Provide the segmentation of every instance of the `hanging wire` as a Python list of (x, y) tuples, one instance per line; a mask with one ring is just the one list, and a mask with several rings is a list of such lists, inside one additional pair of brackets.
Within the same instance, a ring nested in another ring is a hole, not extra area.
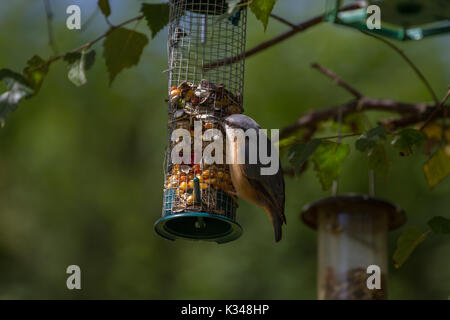
[[(338, 113), (338, 126), (337, 133), (338, 139), (337, 137), (337, 142), (340, 143), (342, 139), (341, 139), (342, 121), (343, 121), (342, 116), (342, 108), (339, 108)], [(339, 184), (337, 179), (333, 181), (332, 188), (332, 196), (336, 196), (338, 192), (338, 190)]]

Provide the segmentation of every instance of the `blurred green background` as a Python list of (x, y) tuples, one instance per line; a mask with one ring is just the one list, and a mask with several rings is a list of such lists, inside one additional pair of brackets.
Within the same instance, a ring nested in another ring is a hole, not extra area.
[[(166, 143), (167, 85), (166, 28), (146, 48), (138, 66), (121, 73), (110, 89), (100, 43), (96, 46), (97, 62), (88, 75), (88, 84), (78, 89), (68, 81), (64, 62), (53, 64), (38, 96), (21, 104), (18, 110), (8, 117), (5, 127), (0, 130), (0, 298), (23, 299), (123, 298), (142, 299), (316, 299), (316, 233), (301, 223), (298, 213), (305, 204), (330, 194), (323, 191), (311, 168), (298, 178), (287, 178), (286, 213), (288, 224), (281, 242), (274, 245), (272, 227), (263, 211), (241, 201), (237, 218), (245, 230), (241, 239), (225, 245), (201, 242), (167, 241), (154, 234), (153, 224), (161, 215), (163, 172), (163, 154)], [(307, 111), (346, 102), (352, 97), (309, 66), (313, 61), (332, 69), (368, 96), (392, 98), (408, 102), (429, 101), (430, 96), (413, 72), (397, 54), (383, 44), (352, 30), (323, 23), (247, 60), (245, 96), (246, 113), (258, 121), (263, 128), (282, 128)], [(420, 154), (402, 159), (392, 152), (392, 167), (388, 181), (377, 180), (377, 195), (404, 208), (411, 223), (425, 231), (427, 219), (435, 215), (450, 216), (450, 179), (445, 180), (433, 190), (429, 190), (421, 167), (427, 158)], [(433, 236), (423, 243), (400, 270), (395, 270), (390, 258), (389, 293), (391, 299), (447, 299), (450, 294), (450, 241), (444, 237)], [(0, 2), (0, 67), (21, 71), (30, 57), (35, 54), (47, 58), (52, 54), (48, 44), (44, 5), (40, 0), (17, 0)], [(416, 42), (397, 43), (423, 71), (440, 97), (444, 95), (450, 78), (449, 35)], [(106, 30), (107, 26), (100, 13), (85, 31), (68, 31), (65, 26), (67, 5), (76, 3), (81, 6), (83, 24), (95, 10), (97, 0), (53, 0), (55, 40), (60, 52), (65, 52), (91, 40)], [(367, 193), (367, 163), (353, 148), (344, 167), (340, 187), (341, 192)], [(295, 22), (323, 12), (325, 1), (279, 0), (274, 12)], [(247, 44), (249, 48), (284, 31), (286, 27), (272, 20), (266, 33), (252, 14), (249, 23)], [(141, 1), (111, 0), (113, 11), (111, 21), (118, 23), (137, 14)], [(66, 290), (66, 267), (72, 264), (80, 265), (82, 272), (82, 290)], [(389, 234), (391, 257), (400, 231)], [(137, 29), (150, 36), (145, 23), (141, 22)]]

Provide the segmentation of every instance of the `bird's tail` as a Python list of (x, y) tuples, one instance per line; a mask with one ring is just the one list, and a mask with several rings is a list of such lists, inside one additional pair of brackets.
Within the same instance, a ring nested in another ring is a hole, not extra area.
[(281, 240), (282, 236), (282, 226), (285, 221), (283, 217), (284, 217), (284, 213), (282, 212), (277, 212), (277, 210), (271, 209), (267, 206), (265, 206), (264, 209), (265, 211), (268, 215), (270, 219), (273, 226), (275, 238), (275, 242), (279, 242)]

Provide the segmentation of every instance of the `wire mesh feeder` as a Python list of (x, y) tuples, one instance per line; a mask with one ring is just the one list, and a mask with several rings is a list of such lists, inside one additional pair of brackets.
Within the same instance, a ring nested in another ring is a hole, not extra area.
[[(185, 239), (212, 241), (223, 243), (231, 241), (239, 237), (242, 232), (240, 225), (235, 221), (237, 204), (227, 164), (206, 164), (203, 158), (196, 162), (192, 151), (190, 163), (175, 164), (171, 157), (172, 149), (178, 141), (171, 141), (173, 129), (187, 129), (194, 137), (194, 124), (202, 120), (202, 133), (209, 129), (218, 129), (225, 138), (221, 120), (230, 114), (243, 112), (244, 59), (246, 32), (246, 6), (240, 7), (232, 13), (228, 13), (228, 5), (226, 0), (171, 0), (168, 47), (169, 67), (169, 81), (168, 146), (164, 164), (165, 173), (164, 196), (162, 217), (155, 224), (155, 231), (163, 237), (172, 240), (180, 238)], [(236, 58), (234, 63), (212, 67), (216, 62)], [(194, 150), (194, 139), (191, 139), (191, 150)], [(226, 159), (224, 142), (223, 159)], [(203, 141), (202, 150), (207, 146)]]

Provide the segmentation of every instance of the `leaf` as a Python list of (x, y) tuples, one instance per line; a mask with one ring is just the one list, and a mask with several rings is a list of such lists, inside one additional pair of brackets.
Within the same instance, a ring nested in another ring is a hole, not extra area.
[(98, 6), (105, 17), (108, 18), (111, 14), (111, 9), (110, 5), (109, 0), (98, 0)]
[(428, 224), (434, 233), (439, 234), (450, 234), (450, 219), (440, 216), (436, 216), (434, 217), (428, 221)]
[(27, 66), (23, 72), (26, 79), (29, 84), (34, 91), (34, 95), (38, 93), (40, 89), (45, 77), (47, 74), (49, 69), (49, 65), (42, 58), (37, 55), (35, 55), (27, 62)]
[(368, 156), (368, 163), (369, 169), (373, 170), (377, 175), (381, 176), (386, 179), (387, 178), (390, 166), (390, 162), (388, 158), (384, 147), (382, 144), (378, 143), (369, 151)]
[(429, 231), (422, 234), (416, 226), (406, 227), (405, 229), (400, 237), (398, 238), (396, 251), (394, 252), (393, 259), (395, 263), (395, 268), (400, 268), (405, 262), (414, 250), (419, 244), (425, 240), (429, 233)]
[(348, 144), (339, 143), (328, 141), (323, 141), (317, 148), (311, 158), (314, 164), (314, 169), (322, 185), (323, 190), (325, 191), (330, 189), (334, 180), (338, 178), (342, 170), (342, 165), (344, 161), (349, 154), (350, 148)]
[(123, 28), (118, 28), (108, 35), (103, 44), (104, 50), (103, 55), (105, 59), (111, 85), (114, 80), (119, 73), (126, 68), (130, 68), (133, 66), (138, 64), (144, 48), (148, 43), (148, 39), (144, 34)]
[[(345, 123), (345, 126), (342, 126), (342, 133), (350, 133), (357, 132), (361, 132), (365, 131), (365, 124), (364, 117), (359, 113), (353, 113), (355, 114), (350, 114), (344, 117), (343, 122), (344, 125)], [(346, 132), (345, 130), (346, 126), (347, 127), (350, 129)]]
[(73, 53), (69, 53), (65, 55), (64, 59), (68, 64), (68, 70), (69, 68), (68, 76), (69, 80), (77, 86), (81, 86), (87, 83), (86, 73), (85, 72), (91, 68), (95, 62), (96, 51), (92, 50), (88, 52), (84, 51), (80, 53), (81, 52)]
[(267, 28), (269, 17), (272, 11), (277, 0), (254, 0), (251, 4), (250, 6), (251, 10), (255, 15), (257, 19), (261, 21), (264, 27), (264, 30), (268, 29)]
[(378, 141), (383, 140), (386, 138), (386, 130), (383, 126), (379, 126), (369, 130), (369, 131), (363, 134), (356, 140), (355, 145), (356, 149), (362, 152), (364, 152), (368, 151), (375, 146)]
[(30, 97), (33, 93), (33, 89), (29, 85), (28, 81), (20, 74), (7, 69), (0, 69), (0, 82), (2, 79), (5, 83), (8, 90), (0, 95), (0, 122), (3, 127), (4, 125), (6, 116), (12, 112), (17, 108), (18, 104), (22, 99)]
[(422, 131), (410, 128), (407, 128), (400, 131), (394, 138), (392, 142), (393, 146), (400, 150), (400, 155), (411, 155), (413, 152), (412, 148), (423, 143), (427, 139), (427, 135)]
[(440, 140), (442, 137), (442, 126), (436, 123), (431, 123), (429, 124), (423, 128), (423, 131), (429, 139), (438, 140)]
[(152, 4), (142, 3), (141, 11), (144, 15), (148, 25), (152, 33), (152, 40), (156, 36), (158, 32), (162, 30), (169, 22), (169, 15), (170, 9), (169, 4), (165, 3), (161, 4)]
[(424, 129), (423, 127), (423, 132), (426, 134), (429, 139), (439, 141), (445, 138), (447, 142), (450, 142), (450, 128), (446, 128), (445, 132), (443, 137), (443, 128), (441, 124), (435, 123), (429, 123)]
[(291, 163), (294, 168), (296, 176), (304, 163), (309, 159), (319, 146), (322, 140), (314, 139), (305, 144), (297, 144), (293, 146), (290, 150), (289, 155), (289, 159)]
[(435, 153), (424, 165), (424, 172), (428, 183), (431, 189), (438, 184), (442, 180), (450, 174), (450, 145), (448, 145), (444, 148), (439, 148)]

